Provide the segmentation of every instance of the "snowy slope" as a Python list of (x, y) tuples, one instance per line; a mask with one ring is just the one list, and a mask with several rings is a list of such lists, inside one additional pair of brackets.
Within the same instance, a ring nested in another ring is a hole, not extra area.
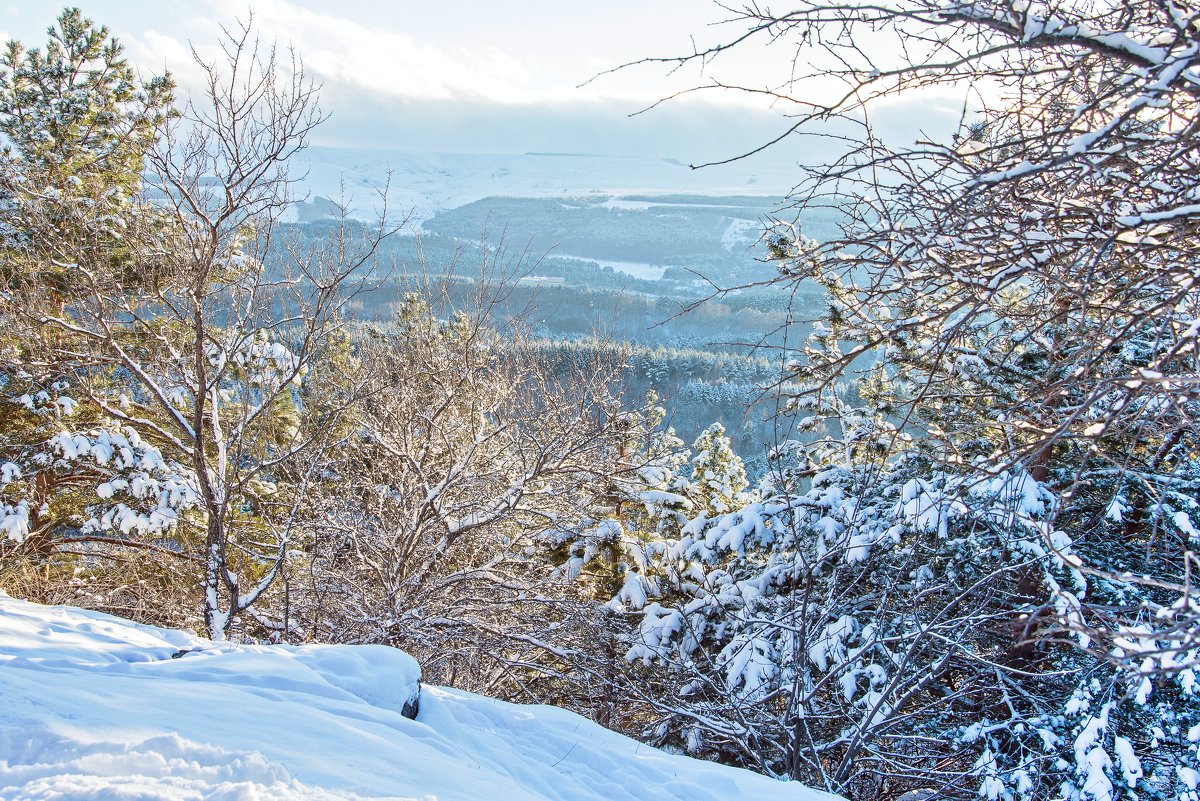
[(282, 647), (217, 644), (179, 632), (137, 625), (114, 617), (67, 607), (45, 607), (0, 596), (0, 797), (9, 801), (83, 799), (255, 801), (305, 799), (404, 798), (426, 801), (555, 800), (829, 801), (831, 796), (743, 771), (658, 752), (557, 708), (513, 705), (449, 689), (424, 686), (417, 721), (399, 714), (417, 685), (417, 665), (401, 651), (375, 646)]

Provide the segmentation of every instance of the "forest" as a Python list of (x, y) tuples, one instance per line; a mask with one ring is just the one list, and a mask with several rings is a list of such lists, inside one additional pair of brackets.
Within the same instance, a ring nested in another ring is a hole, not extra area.
[[(395, 236), (378, 244), (376, 280), (347, 305), (346, 315), (356, 321), (372, 321), (387, 327), (412, 292), (437, 295), (448, 308), (468, 310), (478, 298), (481, 284), (504, 285), (490, 300), (490, 320), (502, 332), (516, 328), (539, 342), (538, 346), (559, 353), (596, 349), (619, 366), (615, 390), (626, 399), (644, 399), (651, 390), (669, 410), (667, 424), (689, 443), (714, 421), (723, 424), (732, 439), (735, 453), (750, 465), (754, 481), (765, 473), (765, 444), (775, 440), (773, 389), (779, 380), (781, 359), (768, 348), (782, 344), (786, 336), (804, 336), (823, 312), (824, 297), (815, 285), (785, 296), (773, 290), (749, 287), (713, 296), (713, 283), (695, 277), (708, 274), (697, 267), (681, 268), (677, 279), (668, 271), (657, 280), (638, 279), (591, 262), (555, 256), (553, 251), (539, 255), (534, 242), (463, 240), (423, 230), (417, 234)], [(287, 225), (288, 235), (311, 246), (341, 225), (365, 231), (362, 221), (325, 219)], [(684, 196), (657, 199), (704, 207), (716, 203), (764, 209), (762, 198)], [(492, 224), (516, 219), (531, 227), (537, 216), (515, 216), (528, 205), (540, 210), (540, 202), (496, 206), (512, 216), (491, 218)], [(726, 259), (744, 258), (763, 269), (748, 247), (752, 242), (718, 246)], [(585, 239), (587, 252), (611, 245), (602, 235)], [(621, 237), (622, 247), (639, 247), (618, 228), (611, 235)], [(285, 263), (286, 254), (267, 252), (268, 269), (276, 257)], [(480, 232), (486, 233), (489, 220), (480, 220)], [(520, 235), (508, 227), (505, 237)], [(722, 260), (715, 251), (706, 258)], [(643, 250), (629, 252), (644, 259)]]
[[(205, 89), (184, 97), (170, 76), (139, 72), (106, 28), (67, 8), (38, 47), (8, 44), (0, 70), (0, 592), (41, 603), (67, 604), (228, 641), (379, 644), (411, 653), (428, 682), (522, 702), (558, 705), (653, 745), (833, 792), (852, 800), (1200, 799), (1200, 593), (1193, 582), (1200, 536), (1200, 238), (1200, 10), (1187, 3), (903, 0), (881, 4), (797, 2), (783, 15), (755, 6), (733, 9), (745, 32), (722, 45), (630, 66), (675, 67), (768, 45), (819, 49), (831, 58), (771, 83), (793, 131), (839, 119), (860, 133), (835, 160), (799, 166), (793, 195), (768, 209), (755, 200), (622, 196), (619, 201), (491, 198), (432, 217), (416, 237), (394, 209), (366, 223), (336, 204), (318, 219), (295, 220), (296, 180), (287, 167), (325, 121), (315, 80), (246, 24), (228, 27), (217, 61), (199, 60)], [(978, 87), (952, 139), (889, 144), (873, 134), (869, 111), (909, 92), (967, 85)], [(682, 271), (653, 282), (602, 269), (600, 260), (643, 261)], [(727, 259), (731, 218), (756, 226), (761, 253)], [(798, 99), (812, 77), (848, 86), (827, 103)], [(487, 221), (518, 208), (498, 236)]]

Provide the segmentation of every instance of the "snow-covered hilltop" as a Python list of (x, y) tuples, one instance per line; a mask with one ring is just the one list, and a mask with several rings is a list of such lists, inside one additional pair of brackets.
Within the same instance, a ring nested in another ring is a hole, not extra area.
[(98, 613), (66, 607), (46, 607), (0, 596), (0, 797), (11, 800), (119, 798), (178, 799), (349, 799), (365, 797), (515, 801), (520, 799), (686, 801), (832, 801), (832, 796), (749, 772), (657, 751), (555, 707), (519, 706), (449, 689), (424, 686), (415, 721), (401, 714), (418, 688), (418, 666), (405, 653), (381, 646), (257, 646), (210, 642), (181, 632), (144, 626)]

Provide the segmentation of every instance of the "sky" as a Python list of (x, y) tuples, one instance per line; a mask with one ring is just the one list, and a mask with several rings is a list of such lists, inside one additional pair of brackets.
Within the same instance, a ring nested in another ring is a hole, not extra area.
[[(130, 60), (147, 75), (170, 69), (185, 90), (197, 82), (189, 48), (212, 54), (224, 27), (251, 16), (262, 37), (296, 49), (310, 74), (322, 83), (322, 105), (331, 118), (315, 135), (314, 144), (387, 150), (486, 153), (542, 151), (651, 155), (695, 163), (735, 156), (774, 137), (789, 125), (785, 112), (739, 93), (702, 93), (637, 114), (653, 102), (712, 77), (764, 87), (787, 73), (791, 49), (757, 44), (720, 59), (703, 75), (694, 64), (674, 72), (662, 65), (644, 65), (601, 76), (605, 70), (649, 56), (674, 56), (736, 35), (744, 26), (725, 23), (730, 12), (707, 0), (355, 0), (80, 0), (84, 15), (108, 27), (124, 43)], [(54, 3), (23, 0), (0, 4), (0, 36), (40, 45), (59, 7)], [(954, 115), (955, 98), (937, 98), (917, 104), (899, 104), (885, 122), (909, 134), (930, 120), (929, 101), (940, 116)], [(804, 146), (788, 144), (760, 157), (788, 162), (804, 157)]]

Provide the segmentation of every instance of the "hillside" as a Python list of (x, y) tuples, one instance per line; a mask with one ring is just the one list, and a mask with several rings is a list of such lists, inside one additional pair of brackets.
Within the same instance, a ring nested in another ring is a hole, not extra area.
[(515, 705), (440, 687), (424, 686), (415, 721), (400, 714), (418, 687), (416, 663), (402, 652), (381, 646), (259, 646), (209, 642), (178, 631), (148, 627), (102, 614), (66, 607), (46, 607), (0, 596), (0, 797), (11, 800), (56, 799), (306, 799), (388, 798), (595, 801), (686, 799), (690, 801), (832, 801), (835, 797), (744, 771), (657, 751), (558, 708)]

